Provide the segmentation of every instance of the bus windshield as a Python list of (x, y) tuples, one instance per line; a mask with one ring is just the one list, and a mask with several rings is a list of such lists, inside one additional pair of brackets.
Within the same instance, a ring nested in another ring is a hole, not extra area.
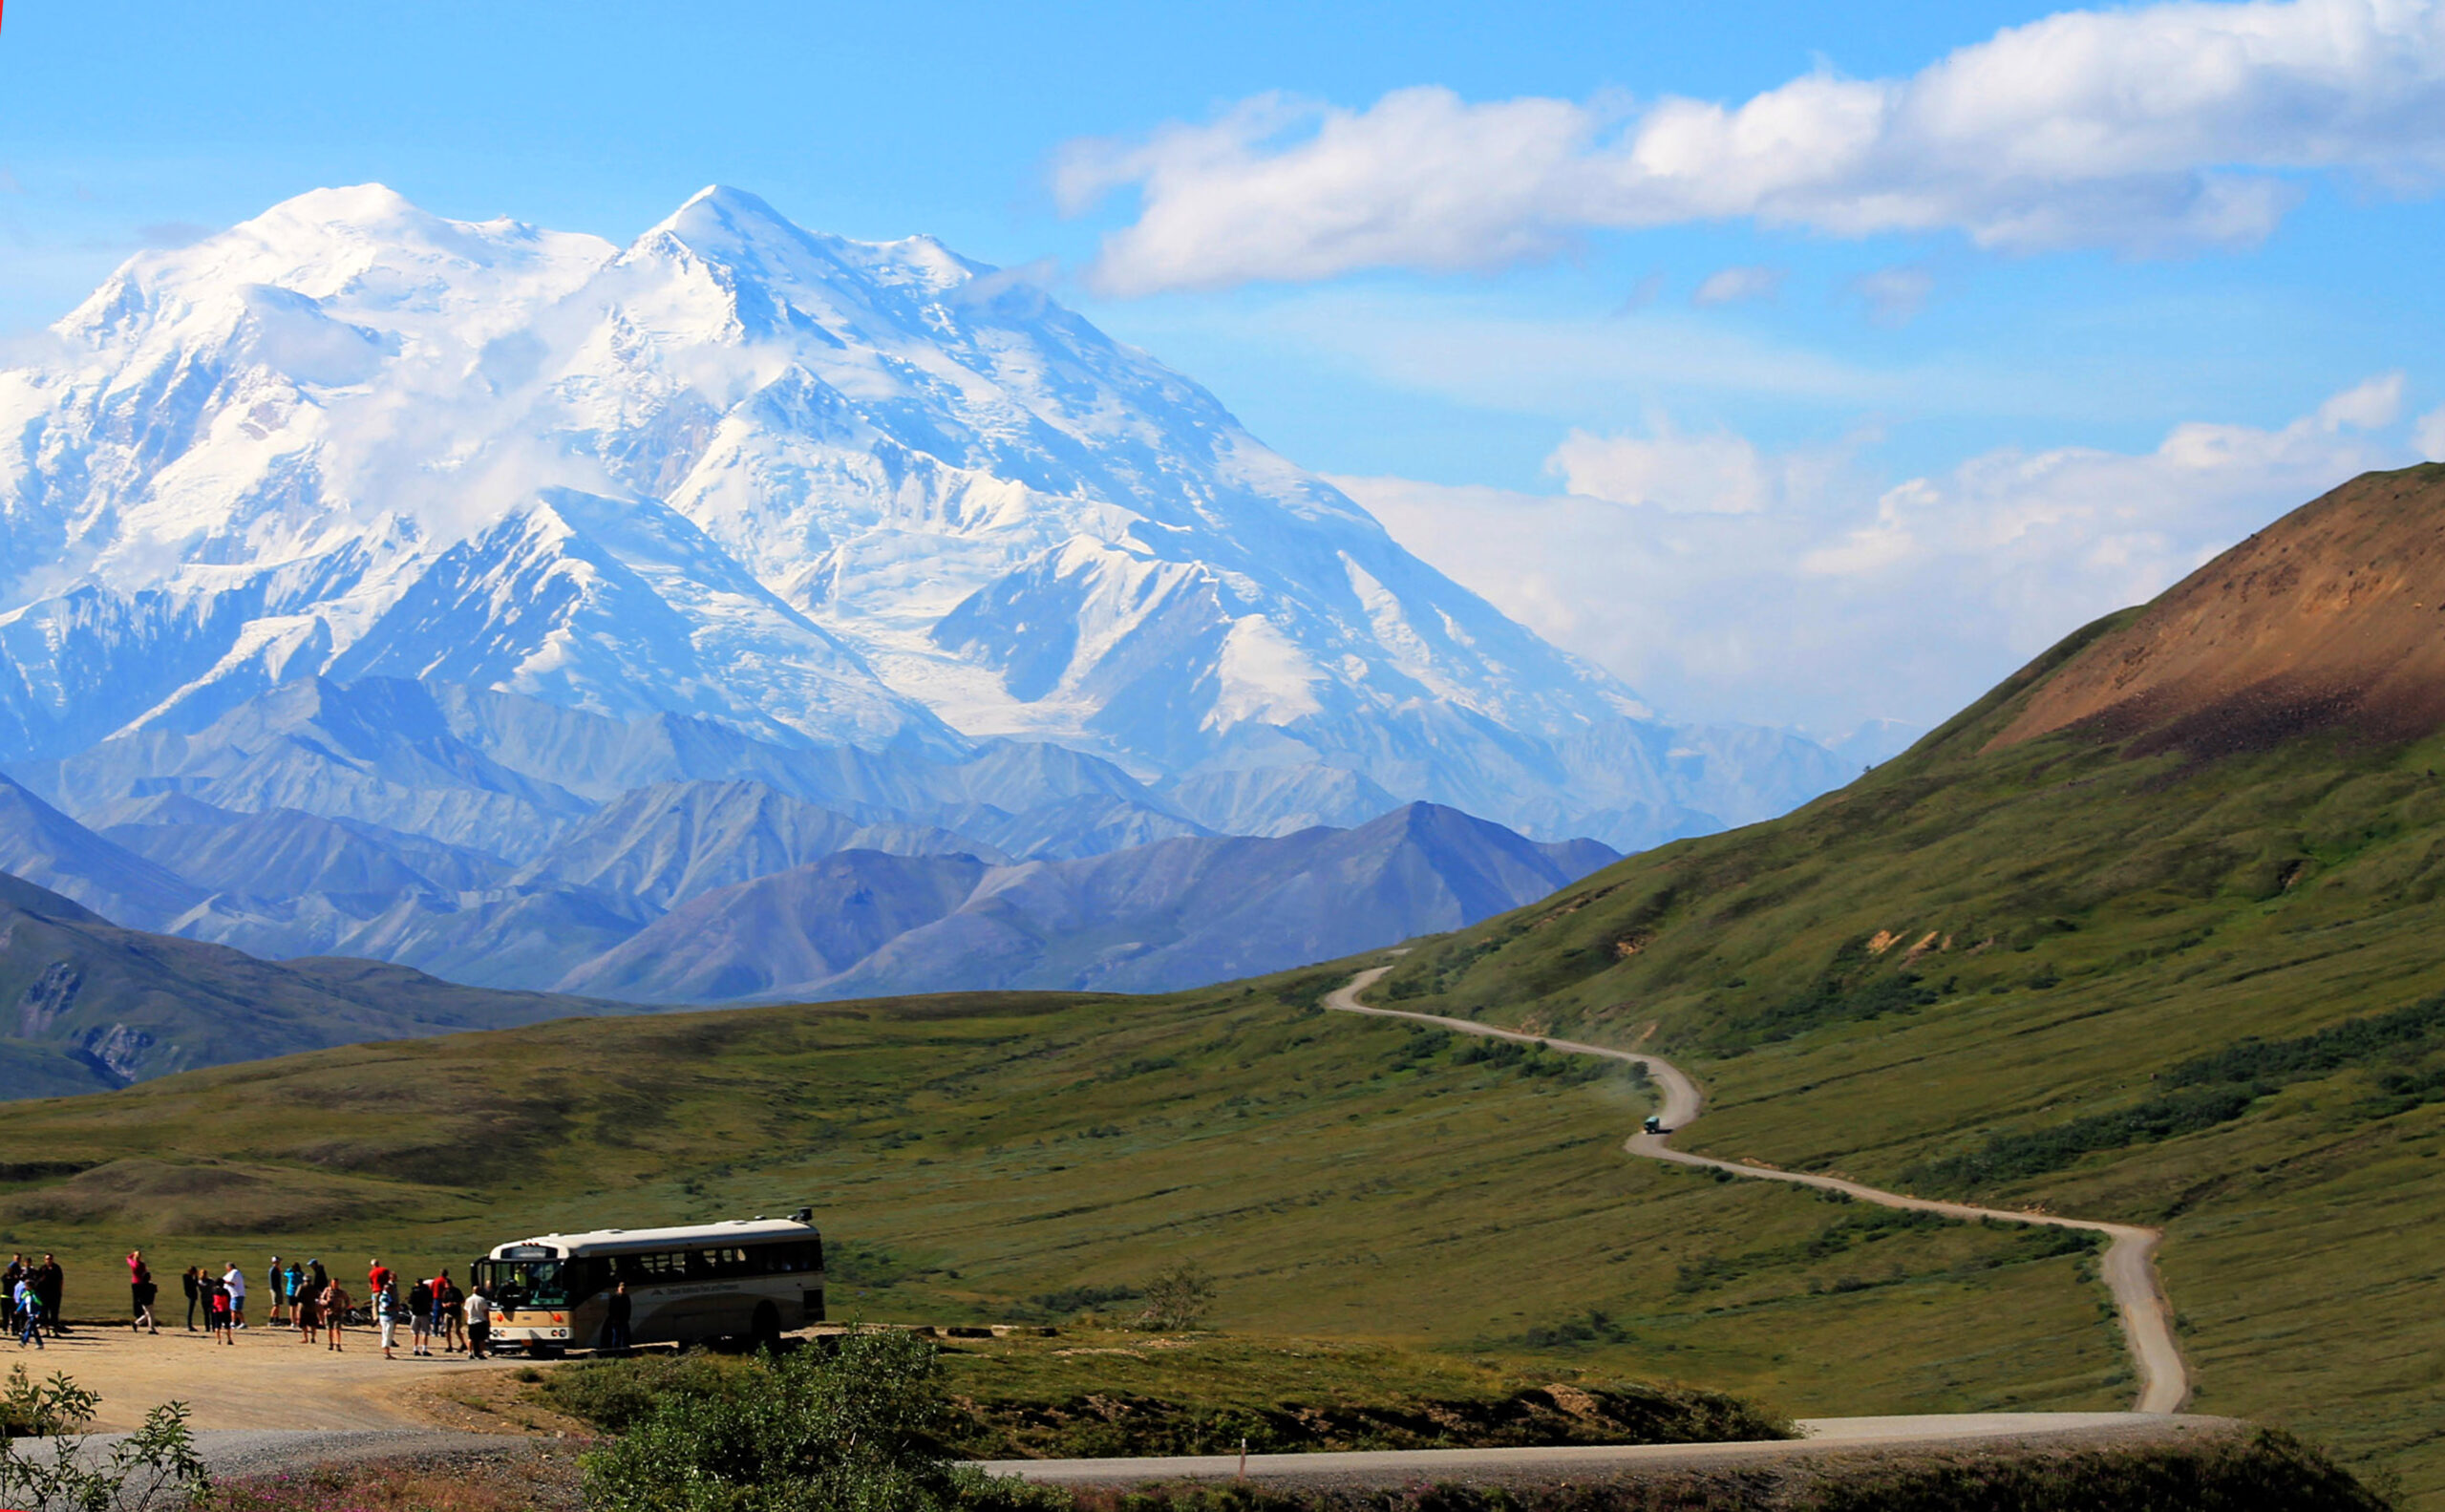
[(505, 1308), (557, 1308), (569, 1306), (569, 1264), (554, 1260), (526, 1261), (496, 1260), (488, 1263), (494, 1300)]

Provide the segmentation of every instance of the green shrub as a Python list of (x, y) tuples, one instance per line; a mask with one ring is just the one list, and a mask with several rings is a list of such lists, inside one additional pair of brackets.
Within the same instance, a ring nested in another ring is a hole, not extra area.
[(585, 1458), (585, 1498), (595, 1512), (918, 1512), (1058, 1506), (1062, 1499), (1013, 1480), (995, 1480), (955, 1466), (942, 1446), (950, 1416), (933, 1345), (905, 1332), (850, 1332), (832, 1353), (807, 1349), (667, 1384), (648, 1411), (613, 1443)]
[[(0, 1438), (0, 1504), (74, 1512), (164, 1512), (188, 1506), (210, 1492), (210, 1482), (187, 1423), (185, 1403), (169, 1401), (153, 1407), (138, 1429), (121, 1436), (105, 1451), (98, 1451), (84, 1436), (102, 1398), (60, 1373), (37, 1384), (21, 1365), (12, 1370), (0, 1395), (10, 1432)], [(48, 1454), (23, 1452), (19, 1438), (45, 1438)]]
[(625, 1433), (648, 1417), (663, 1399), (674, 1395), (728, 1398), (742, 1395), (752, 1383), (753, 1361), (693, 1352), (684, 1355), (645, 1353), (629, 1359), (594, 1359), (564, 1364), (543, 1373), (534, 1390), (547, 1405), (613, 1435)]

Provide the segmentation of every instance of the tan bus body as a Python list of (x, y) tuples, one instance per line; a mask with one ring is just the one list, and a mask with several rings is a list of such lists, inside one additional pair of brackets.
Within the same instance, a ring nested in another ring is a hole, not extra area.
[(760, 1219), (671, 1228), (548, 1234), (498, 1246), (472, 1267), (474, 1280), (488, 1287), (495, 1303), (493, 1346), (542, 1354), (602, 1347), (613, 1288), (625, 1281), (631, 1306), (629, 1343), (691, 1345), (721, 1337), (773, 1341), (782, 1332), (824, 1320), (824, 1277), (819, 1232), (807, 1221)]

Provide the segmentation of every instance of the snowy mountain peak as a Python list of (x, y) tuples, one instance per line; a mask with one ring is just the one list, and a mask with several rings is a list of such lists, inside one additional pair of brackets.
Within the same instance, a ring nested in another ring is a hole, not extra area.
[(831, 269), (868, 284), (943, 293), (997, 270), (958, 256), (931, 236), (919, 235), (885, 243), (861, 242), (799, 227), (756, 195), (718, 183), (699, 191), (639, 240), (641, 245), (664, 236), (685, 245), (699, 256), (791, 282), (829, 263)]
[(273, 287), (326, 308), (334, 315), (392, 330), (418, 315), (454, 314), (484, 327), (483, 310), (507, 303), (517, 314), (575, 288), (618, 250), (596, 236), (546, 231), (507, 219), (467, 224), (431, 215), (382, 184), (367, 184), (302, 193), (242, 224), (181, 248), (138, 253), (56, 328), (64, 334), (92, 334), (115, 329), (135, 309), (162, 318), (244, 285)]
[(52, 355), (0, 373), (0, 758), (64, 755), (122, 729), (191, 730), (287, 677), (385, 675), (511, 690), (623, 718), (682, 713), (780, 742), (965, 748), (964, 736), (1065, 742), (1158, 779), (1268, 767), (1346, 769), (1393, 798), (1442, 801), (1551, 835), (1593, 830), (1621, 843), (1778, 808), (1837, 779), (1840, 762), (1789, 736), (1677, 731), (1652, 721), (1626, 688), (1546, 645), (1401, 548), (1356, 503), (1253, 438), (1213, 396), (1017, 280), (922, 237), (870, 244), (804, 230), (749, 192), (709, 187), (626, 247), (502, 220), (467, 224), (428, 214), (379, 184), (304, 194), (193, 246), (138, 256), (60, 325)]

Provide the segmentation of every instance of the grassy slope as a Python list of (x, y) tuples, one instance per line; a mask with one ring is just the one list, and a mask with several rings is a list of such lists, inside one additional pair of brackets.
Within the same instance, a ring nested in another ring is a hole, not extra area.
[[(1314, 1011), (1322, 975), (1159, 999), (988, 996), (595, 1021), (333, 1051), (182, 1075), (103, 1096), (0, 1107), (0, 1149), (103, 1164), (0, 1188), (0, 1243), (61, 1248), (74, 1268), (71, 1313), (117, 1300), (115, 1255), (141, 1241), (160, 1269), (234, 1251), (432, 1263), (535, 1230), (819, 1207), (833, 1246), (835, 1313), (882, 1320), (1025, 1316), (1061, 1288), (1129, 1285), (1174, 1257), (1196, 1256), (1222, 1279), (1217, 1321), (1231, 1331), (1399, 1339), (1547, 1370), (1704, 1383), (1797, 1412), (2113, 1404), (2123, 1397), (2120, 1352), (2073, 1255), (2047, 1254), (2017, 1232), (1880, 1227), (1853, 1206), (1669, 1172), (1621, 1157), (1617, 1141), (1648, 1105), (1639, 1088), (1464, 1060), (1446, 1037)], [(1703, 1255), (1752, 1257), (1684, 1283), (1680, 1267)]]
[[(2103, 626), (2073, 639), (1898, 760), (1789, 819), (1635, 857), (1541, 905), (1435, 943), (1405, 960), (1377, 999), (1626, 1042), (1644, 1035), (1685, 1058), (1713, 1097), (1698, 1147), (1899, 1184), (1945, 1185), (1926, 1163), (1986, 1147), (1993, 1138), (2130, 1109), (2163, 1092), (2158, 1074), (2251, 1035), (2277, 1040), (2412, 1004), (2445, 988), (2436, 895), (2445, 882), (2445, 741), (2379, 749), (2324, 735), (2203, 763), (2176, 753), (2138, 758), (2068, 735), (1980, 756), (2038, 676)], [(1988, 1196), (2168, 1225), (2163, 1269), (2200, 1374), (2199, 1409), (2293, 1424), (2399, 1471), (2423, 1503), (2445, 1502), (2445, 1324), (2434, 1304), (2445, 1104), (2380, 1096), (2375, 1076), (2392, 1068), (2445, 1082), (2432, 1040), (2403, 1058), (2291, 1079), (2231, 1122), (2087, 1155), (2066, 1168), (1964, 1184)]]

